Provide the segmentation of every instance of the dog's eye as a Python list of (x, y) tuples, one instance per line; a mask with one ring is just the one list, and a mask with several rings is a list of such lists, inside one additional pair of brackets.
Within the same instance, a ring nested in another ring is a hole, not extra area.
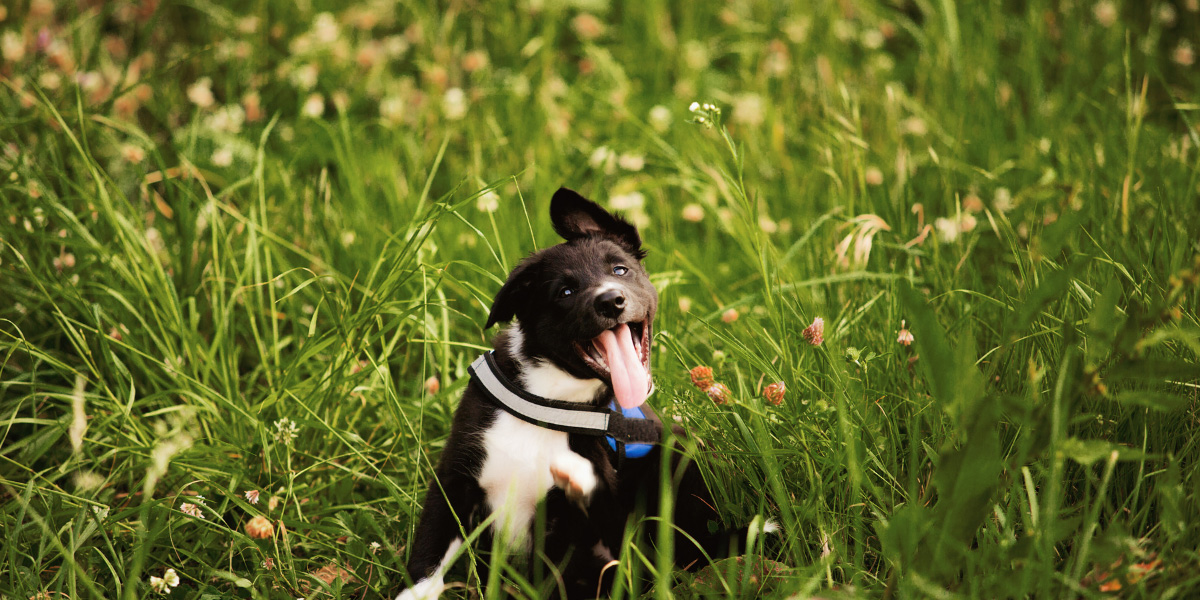
[(628, 268), (622, 265), (618, 265), (613, 268), (613, 273), (618, 276), (624, 276), (628, 272)]
[(564, 298), (568, 297), (574, 293), (573, 289), (569, 287), (564, 287), (559, 290), (558, 295), (559, 298)]

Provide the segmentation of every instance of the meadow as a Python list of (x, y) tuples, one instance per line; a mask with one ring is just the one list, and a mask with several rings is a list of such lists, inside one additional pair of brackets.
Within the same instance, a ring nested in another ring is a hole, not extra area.
[[(551, 193), (567, 185), (641, 225), (660, 305), (655, 331), (653, 406), (704, 441), (696, 451), (728, 525), (771, 517), (784, 531), (757, 540), (748, 555), (695, 574), (668, 568), (669, 549), (626, 544), (618, 571), (617, 598), (1196, 598), (1200, 588), (1200, 149), (1200, 1), (720, 1), (523, 0), (516, 2), (16, 0), (0, 10), (0, 598), (390, 598), (406, 585), (405, 554), (467, 370), (496, 331), (482, 329), (494, 293), (521, 256), (557, 241), (546, 214)], [(538, 585), (501, 561), (481, 580), (469, 554), (450, 578), (449, 598), (536, 597)], [(635, 528), (669, 529), (669, 520), (645, 520)]]

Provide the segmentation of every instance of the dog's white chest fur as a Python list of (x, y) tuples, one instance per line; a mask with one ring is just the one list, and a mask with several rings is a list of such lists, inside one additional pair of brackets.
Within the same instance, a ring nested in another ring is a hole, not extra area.
[(510, 548), (525, 548), (528, 542), (527, 537), (537, 504), (554, 484), (550, 467), (556, 457), (570, 452), (568, 445), (568, 434), (540, 427), (526, 422), (506, 412), (500, 412), (483, 438), (486, 455), (478, 480), (486, 495), (489, 507), (498, 516), (494, 526)]
[[(555, 483), (552, 468), (568, 472), (585, 487), (594, 486), (595, 478), (594, 469), (587, 460), (570, 450), (567, 433), (544, 428), (527, 422), (502, 410), (482, 437), (485, 458), (477, 481), (485, 493), (489, 507), (497, 516), (494, 527), (510, 549), (527, 549), (529, 533), (537, 505)], [(578, 379), (550, 364), (541, 361), (524, 363), (520, 378), (522, 387), (536, 396), (576, 402), (588, 402), (594, 399), (604, 385), (599, 379)], [(523, 336), (518, 324), (510, 328), (512, 354), (521, 363), (524, 356), (521, 350)]]

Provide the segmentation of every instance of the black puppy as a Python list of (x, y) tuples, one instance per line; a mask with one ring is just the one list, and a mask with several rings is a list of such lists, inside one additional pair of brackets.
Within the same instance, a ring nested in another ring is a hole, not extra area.
[[(514, 555), (553, 563), (558, 576), (550, 593), (564, 592), (568, 598), (591, 597), (608, 590), (614, 551), (619, 550), (628, 520), (642, 512), (657, 514), (662, 446), (656, 444), (663, 426), (643, 403), (650, 391), (650, 343), (658, 296), (643, 267), (640, 235), (634, 226), (565, 187), (553, 196), (549, 213), (555, 230), (566, 242), (534, 253), (515, 268), (495, 298), (486, 326), (517, 319), (495, 339), (495, 350), (472, 364), (472, 379), (455, 414), (451, 432), (428, 492), (409, 555), (408, 570), (413, 583), (396, 600), (436, 598), (443, 588), (443, 576), (467, 535), (489, 516), (495, 519), (475, 547), (491, 549), (494, 535)], [(721, 556), (745, 539), (745, 531), (723, 532), (709, 492), (695, 466), (676, 455), (671, 462), (675, 501), (673, 522), (699, 543), (709, 556)], [(676, 562), (686, 567), (697, 563), (704, 554), (683, 534), (675, 535)], [(538, 505), (544, 506), (544, 536), (540, 541), (541, 556), (531, 557)]]

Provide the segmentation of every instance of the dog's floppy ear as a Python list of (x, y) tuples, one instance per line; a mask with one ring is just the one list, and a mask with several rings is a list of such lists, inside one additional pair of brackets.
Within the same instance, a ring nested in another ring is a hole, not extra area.
[(551, 221), (556, 232), (567, 241), (590, 236), (604, 236), (613, 238), (640, 259), (643, 255), (640, 236), (635, 226), (623, 219), (613, 215), (597, 204), (587, 199), (570, 189), (562, 187), (552, 197), (550, 209)]
[(516, 315), (518, 309), (526, 302), (523, 298), (530, 288), (535, 276), (535, 270), (530, 261), (526, 260), (517, 266), (510, 274), (506, 282), (496, 294), (484, 329), (490, 328), (495, 324), (512, 320)]

